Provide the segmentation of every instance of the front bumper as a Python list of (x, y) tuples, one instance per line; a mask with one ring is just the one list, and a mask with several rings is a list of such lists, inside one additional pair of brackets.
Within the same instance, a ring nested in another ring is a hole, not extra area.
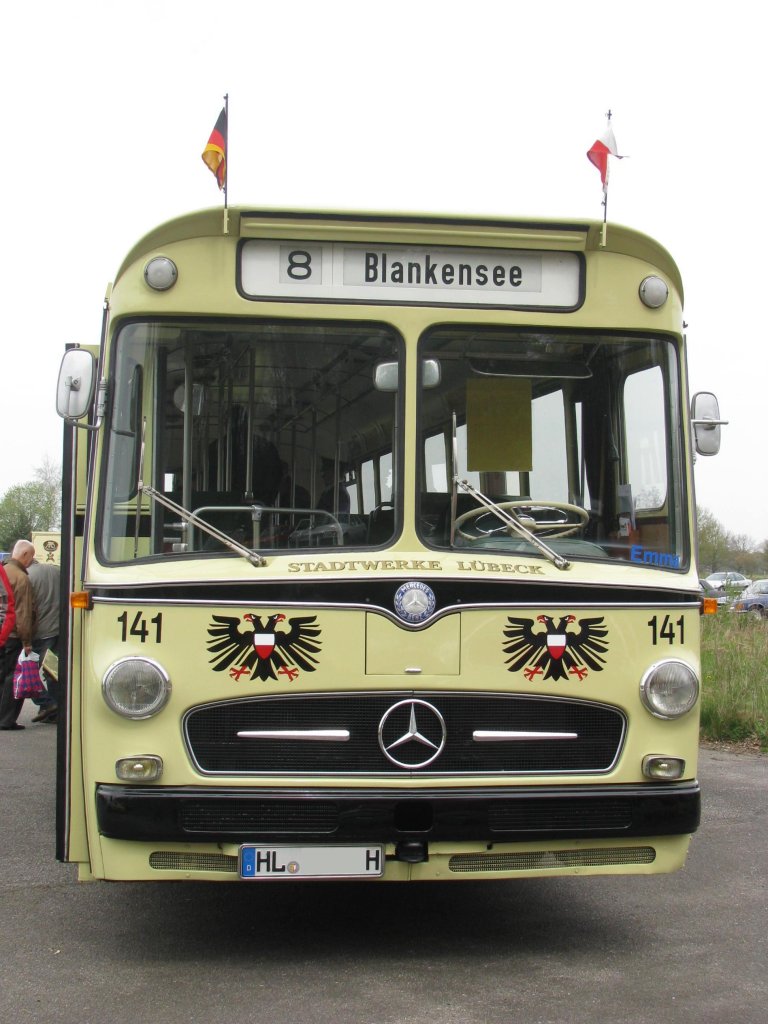
[(468, 789), (420, 789), (284, 788), (244, 789), (240, 787), (151, 787), (98, 784), (95, 790), (99, 834), (108, 839), (161, 843), (300, 843), (399, 843), (405, 841), (502, 843), (688, 835), (696, 831), (700, 820), (700, 788), (697, 781), (665, 784), (521, 787), (479, 787)]

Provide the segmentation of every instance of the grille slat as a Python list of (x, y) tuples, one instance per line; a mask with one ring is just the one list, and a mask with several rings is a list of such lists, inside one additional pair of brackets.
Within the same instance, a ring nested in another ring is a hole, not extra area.
[[(189, 753), (199, 771), (207, 775), (343, 775), (412, 776), (502, 774), (604, 773), (614, 766), (625, 734), (625, 717), (618, 709), (594, 702), (508, 694), (424, 692), (383, 692), (250, 698), (201, 706), (188, 712), (183, 723)], [(413, 698), (432, 704), (445, 720), (446, 744), (438, 758), (422, 769), (397, 768), (383, 753), (378, 738), (380, 720), (395, 703)], [(349, 730), (348, 742), (289, 739), (258, 739), (238, 737), (239, 731), (320, 730)], [(479, 743), (472, 738), (475, 731), (541, 732), (575, 734), (576, 739), (530, 739)]]

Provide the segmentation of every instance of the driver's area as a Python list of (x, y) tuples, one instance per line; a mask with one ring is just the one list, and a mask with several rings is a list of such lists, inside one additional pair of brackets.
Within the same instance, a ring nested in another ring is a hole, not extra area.
[(423, 541), (430, 547), (531, 554), (546, 548), (563, 557), (632, 559), (646, 538), (672, 568), (682, 541), (679, 494), (680, 451), (670, 411), (675, 401), (676, 366), (671, 345), (657, 339), (604, 335), (583, 331), (540, 331), (446, 325), (427, 332), (421, 342), (419, 529)]

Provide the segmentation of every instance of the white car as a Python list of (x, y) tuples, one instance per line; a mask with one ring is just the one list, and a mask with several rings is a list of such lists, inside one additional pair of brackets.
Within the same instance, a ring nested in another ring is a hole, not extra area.
[(705, 579), (700, 579), (699, 583), (701, 588), (703, 597), (712, 598), (717, 601), (718, 606), (724, 606), (729, 604), (729, 598), (725, 591), (718, 587), (714, 586)]
[(751, 584), (752, 580), (737, 572), (715, 572), (706, 577), (706, 582), (717, 589), (724, 589), (730, 588), (742, 590)]
[(295, 547), (350, 546), (366, 544), (367, 524), (365, 517), (357, 514), (339, 513), (337, 517), (323, 511), (315, 510), (310, 517), (301, 519), (290, 537), (290, 544)]

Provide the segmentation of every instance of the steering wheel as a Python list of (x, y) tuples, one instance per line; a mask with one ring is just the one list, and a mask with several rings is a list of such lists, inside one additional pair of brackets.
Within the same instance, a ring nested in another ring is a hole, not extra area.
[[(566, 537), (584, 527), (589, 522), (589, 515), (583, 508), (569, 503), (549, 502), (543, 504), (527, 501), (515, 500), (497, 504), (500, 510), (509, 512), (529, 531), (551, 538)], [(489, 530), (483, 530), (479, 524), (474, 525), (478, 534), (465, 533), (461, 528), (465, 523), (487, 516), (494, 516), (494, 511), (482, 506), (472, 509), (458, 517), (455, 522), (456, 530), (464, 540), (477, 541), (501, 532), (514, 535), (512, 528), (507, 524), (503, 523)], [(531, 514), (521, 517), (516, 514), (517, 509), (542, 509), (565, 513), (565, 518), (549, 521), (538, 521)]]

